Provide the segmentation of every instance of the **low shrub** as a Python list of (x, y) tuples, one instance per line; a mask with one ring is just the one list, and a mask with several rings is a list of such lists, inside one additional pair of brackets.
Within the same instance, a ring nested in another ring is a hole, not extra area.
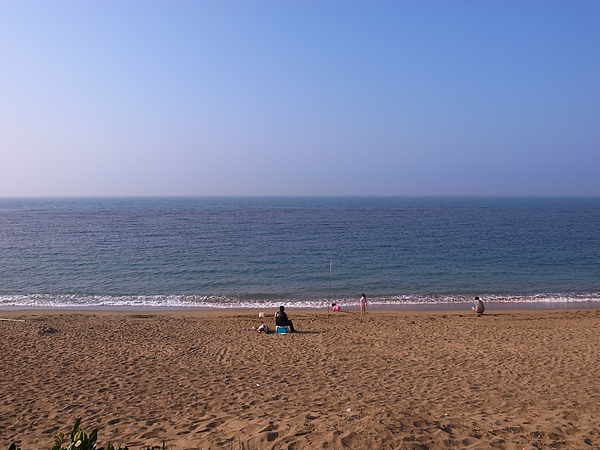
[[(115, 448), (111, 443), (108, 443), (106, 447), (97, 447), (97, 441), (98, 429), (93, 430), (89, 435), (80, 429), (81, 419), (77, 419), (70, 436), (70, 441), (66, 447), (63, 447), (63, 444), (67, 444), (64, 434), (60, 433), (55, 440), (55, 444), (50, 450), (129, 450), (127, 446)], [(22, 450), (13, 443), (9, 446), (8, 450)], [(145, 450), (161, 450), (161, 448), (148, 446)], [(163, 441), (162, 450), (167, 450)]]
[[(81, 419), (77, 419), (70, 437), (70, 442), (66, 449), (69, 450), (77, 449), (78, 450), (128, 450), (128, 447), (123, 448), (119, 446), (119, 448), (115, 449), (111, 443), (108, 443), (106, 449), (102, 447), (97, 448), (97, 439), (98, 429), (93, 430), (88, 436), (80, 427)], [(57, 438), (56, 438), (54, 447), (50, 450), (65, 450), (62, 445), (65, 443), (65, 436), (61, 432)]]

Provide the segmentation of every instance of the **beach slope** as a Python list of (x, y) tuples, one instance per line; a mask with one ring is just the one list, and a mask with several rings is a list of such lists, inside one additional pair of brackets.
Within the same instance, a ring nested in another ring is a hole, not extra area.
[[(14, 442), (25, 450), (49, 449), (60, 432), (68, 435), (76, 419), (81, 417), (83, 430), (99, 429), (99, 442), (128, 445), (132, 450), (165, 444), (167, 449), (260, 449), (317, 448), (390, 449), (499, 448), (510, 449), (559, 448), (600, 448), (600, 377), (598, 370), (599, 310), (537, 311), (503, 311), (478, 317), (466, 312), (435, 312), (377, 311), (362, 315), (355, 312), (328, 313), (287, 308), (298, 333), (283, 335), (258, 333), (251, 328), (261, 324), (257, 311), (126, 312), (36, 311), (0, 312), (0, 393), (0, 450)], [(266, 324), (273, 327), (273, 311), (267, 311)]]

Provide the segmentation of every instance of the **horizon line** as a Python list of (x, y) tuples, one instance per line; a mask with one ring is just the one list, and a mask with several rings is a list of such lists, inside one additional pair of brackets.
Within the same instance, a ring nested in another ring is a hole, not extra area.
[(0, 195), (0, 200), (35, 199), (165, 199), (224, 198), (324, 198), (599, 198), (600, 194), (332, 194), (289, 194), (285, 195), (269, 194), (258, 194), (254, 195), (234, 194), (192, 195), (126, 195), (38, 195), (6, 196)]

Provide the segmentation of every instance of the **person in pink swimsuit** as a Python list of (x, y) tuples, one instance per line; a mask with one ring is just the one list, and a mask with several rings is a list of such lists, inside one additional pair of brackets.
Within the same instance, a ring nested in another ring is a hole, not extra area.
[(359, 301), (359, 305), (361, 314), (365, 314), (366, 313), (366, 309), (367, 301), (365, 294), (363, 293), (360, 300)]

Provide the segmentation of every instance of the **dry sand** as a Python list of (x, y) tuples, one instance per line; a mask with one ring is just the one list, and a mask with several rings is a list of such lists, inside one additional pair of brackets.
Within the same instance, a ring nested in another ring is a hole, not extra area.
[[(488, 448), (516, 449), (551, 448), (600, 448), (600, 380), (598, 356), (600, 310), (534, 311), (502, 311), (477, 318), (468, 312), (437, 312), (375, 311), (363, 316), (354, 311), (326, 315), (325, 311), (287, 310), (299, 333), (283, 335), (257, 333), (250, 328), (260, 324), (257, 311), (183, 312), (136, 313), (132, 312), (26, 311), (0, 312), (0, 450), (14, 442), (25, 450), (50, 449), (58, 432), (69, 434), (76, 419), (81, 417), (83, 430), (99, 429), (99, 443), (127, 444), (132, 450), (165, 444), (167, 449), (287, 449), (312, 448), (397, 449)], [(267, 323), (272, 325), (274, 311), (268, 311)]]

